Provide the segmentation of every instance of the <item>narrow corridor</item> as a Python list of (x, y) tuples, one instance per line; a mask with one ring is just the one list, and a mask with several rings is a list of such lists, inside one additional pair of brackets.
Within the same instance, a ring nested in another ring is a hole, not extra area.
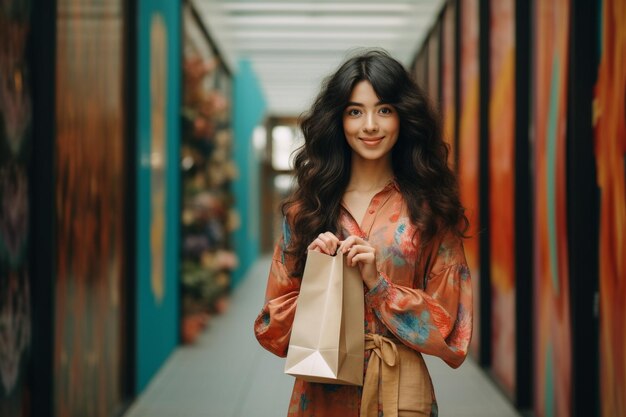
[[(349, 187), (338, 187), (351, 177), (367, 183), (401, 178), (405, 208), (413, 207), (406, 223), (389, 228), (401, 215), (379, 216), (382, 237), (392, 239), (396, 247), (380, 244), (403, 267), (421, 266), (405, 254), (427, 261), (415, 277), (426, 278), (433, 263), (409, 246), (408, 229), (421, 226), (431, 210), (435, 221), (464, 213), (470, 222), (464, 243), (465, 259), (451, 265), (467, 265), (471, 275), (472, 353), (458, 371), (436, 358), (425, 357), (432, 374), (441, 416), (626, 417), (626, 0), (0, 0), (0, 417), (285, 416), (294, 379), (283, 374), (285, 360), (263, 350), (254, 338), (253, 321), (263, 304), (269, 260), (265, 255), (283, 233), (281, 206), (292, 195), (318, 199), (324, 209), (306, 214), (315, 233), (326, 231), (315, 225), (339, 222), (327, 216)], [(432, 291), (445, 306), (455, 304), (447, 328), (465, 342), (469, 335), (469, 285), (456, 299), (445, 296), (461, 280), (442, 280), (442, 291)], [(376, 66), (387, 72), (367, 71), (349, 82), (328, 83), (333, 74), (347, 74), (345, 64), (376, 50), (400, 64)], [(368, 80), (377, 97), (371, 104), (383, 104), (378, 122), (371, 126), (349, 108), (358, 83)], [(397, 303), (411, 333), (424, 329), (414, 313), (439, 319), (439, 308), (432, 304)], [(352, 156), (371, 152), (386, 165), (386, 175), (368, 179), (352, 170)], [(379, 137), (401, 139), (401, 146), (392, 145), (390, 168), (388, 139), (357, 133), (373, 127), (392, 131)], [(308, 161), (321, 161), (320, 169), (305, 180)], [(293, 153), (305, 145), (320, 152)], [(451, 200), (461, 203), (446, 215)], [(419, 150), (404, 152), (404, 143)], [(441, 141), (448, 147), (446, 162)]]
[[(264, 257), (255, 264), (244, 281), (232, 296), (230, 309), (225, 314), (214, 319), (196, 344), (178, 348), (124, 417), (277, 417), (285, 415), (293, 381), (293, 377), (282, 374), (284, 360), (265, 351), (256, 342), (252, 329), (252, 323), (262, 305), (269, 262), (269, 257)], [(438, 398), (441, 417), (515, 417), (520, 416), (479, 367), (469, 359), (457, 370), (452, 370), (438, 358), (424, 357), (431, 372)]]

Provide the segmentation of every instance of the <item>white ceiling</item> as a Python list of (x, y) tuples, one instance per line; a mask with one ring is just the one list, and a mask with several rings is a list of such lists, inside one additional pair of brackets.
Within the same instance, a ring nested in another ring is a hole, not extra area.
[(235, 70), (238, 59), (250, 60), (259, 80), (268, 104), (268, 114), (274, 116), (297, 116), (309, 106), (317, 93), (321, 80), (338, 66), (351, 50), (361, 47), (382, 47), (406, 65), (410, 64), (414, 54), (433, 23), (445, 0), (343, 0), (339, 1), (319, 0), (278, 0), (272, 1), (250, 0), (191, 0), (221, 51), (228, 66)]

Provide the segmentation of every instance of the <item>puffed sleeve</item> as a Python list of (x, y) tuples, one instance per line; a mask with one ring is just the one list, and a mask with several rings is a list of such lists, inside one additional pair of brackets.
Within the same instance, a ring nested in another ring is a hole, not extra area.
[(267, 285), (264, 305), (254, 324), (255, 335), (259, 343), (267, 350), (281, 357), (286, 356), (301, 282), (300, 278), (290, 276), (290, 272), (293, 268), (293, 261), (290, 256), (285, 253), (285, 249), (289, 242), (290, 235), (286, 220), (283, 220), (283, 234), (274, 250)]
[(385, 274), (381, 272), (378, 283), (366, 294), (366, 303), (372, 307), (378, 317), (396, 337), (409, 347), (424, 353), (440, 357), (453, 368), (460, 366), (466, 357), (472, 333), (472, 286), (461, 239), (448, 232), (443, 237), (436, 239), (425, 251), (421, 265), (418, 265), (414, 288), (393, 284)]

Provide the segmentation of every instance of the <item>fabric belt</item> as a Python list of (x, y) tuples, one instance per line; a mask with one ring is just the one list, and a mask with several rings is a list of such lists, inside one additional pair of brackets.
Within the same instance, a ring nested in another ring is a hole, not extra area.
[(385, 417), (398, 417), (398, 405), (400, 370), (400, 359), (396, 345), (393, 340), (377, 334), (368, 334), (365, 335), (365, 350), (372, 350), (367, 368), (364, 382), (362, 395), (360, 417), (378, 417), (379, 387), (379, 379), (382, 393), (382, 403), (383, 413)]

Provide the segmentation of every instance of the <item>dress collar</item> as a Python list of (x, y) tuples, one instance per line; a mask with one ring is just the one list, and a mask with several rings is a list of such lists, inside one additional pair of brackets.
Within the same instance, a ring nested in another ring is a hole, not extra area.
[(390, 187), (395, 188), (395, 190), (399, 192), (400, 190), (399, 184), (396, 178), (394, 176), (386, 185), (383, 189), (385, 190), (389, 188)]

